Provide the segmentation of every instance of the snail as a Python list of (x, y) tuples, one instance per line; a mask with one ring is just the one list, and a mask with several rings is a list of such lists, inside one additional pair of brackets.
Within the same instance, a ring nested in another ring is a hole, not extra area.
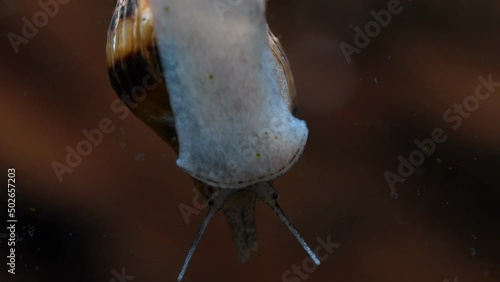
[[(135, 115), (145, 123), (178, 154), (177, 165), (192, 177), (196, 188), (205, 195), (209, 208), (182, 266), (178, 280), (182, 280), (195, 250), (207, 226), (218, 211), (223, 210), (232, 232), (239, 259), (246, 262), (252, 250), (256, 252), (257, 242), (254, 212), (257, 198), (271, 207), (318, 266), (320, 261), (285, 215), (277, 202), (279, 195), (271, 182), (290, 169), (298, 161), (306, 143), (308, 132), (305, 122), (295, 117), (296, 91), (290, 66), (282, 47), (268, 27), (265, 17), (265, 0), (234, 1), (236, 7), (223, 13), (216, 9), (212, 0), (118, 0), (108, 31), (106, 55), (111, 86)], [(151, 85), (151, 70), (159, 70), (162, 79)]]

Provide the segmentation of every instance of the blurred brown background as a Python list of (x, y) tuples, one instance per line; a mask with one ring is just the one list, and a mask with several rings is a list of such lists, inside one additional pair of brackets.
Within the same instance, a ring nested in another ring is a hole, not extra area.
[[(310, 245), (316, 247), (316, 238), (330, 238), (341, 245), (317, 270), (309, 274), (307, 281), (455, 281), (500, 281), (500, 90), (494, 93), (454, 132), (441, 116), (445, 111), (474, 93), (480, 75), (500, 81), (499, 2), (495, 1), (400, 1), (404, 9), (348, 64), (339, 46), (342, 41), (352, 44), (355, 32), (349, 25), (363, 28), (372, 18), (369, 11), (386, 9), (387, 1), (270, 0), (268, 11), (269, 25), (280, 38), (292, 65), (299, 94), (299, 116), (307, 122), (311, 134), (304, 154), (297, 166), (276, 182), (283, 208)], [(174, 281), (205, 211), (191, 217), (187, 225), (179, 211), (179, 204), (193, 205), (192, 181), (175, 164), (175, 154), (153, 132), (132, 115), (122, 121), (109, 107), (116, 97), (109, 84), (105, 62), (106, 31), (116, 2), (109, 0), (100, 2), (71, 0), (26, 44), (21, 44), (17, 55), (6, 36), (11, 32), (21, 34), (23, 16), (30, 18), (41, 8), (35, 1), (0, 0), (0, 81), (2, 100), (0, 104), (0, 155), (1, 179), (6, 182), (8, 167), (17, 169), (17, 213), (18, 219), (17, 276), (8, 275), (4, 261), (7, 254), (5, 238), (1, 238), (1, 281), (118, 281), (112, 271), (121, 272), (122, 268), (138, 282)], [(259, 253), (247, 264), (238, 263), (227, 223), (220, 213), (209, 227), (189, 267), (185, 281), (281, 281), (284, 272), (302, 264), (307, 255), (269, 208), (261, 204), (257, 208)], [(446, 131), (448, 138), (405, 182), (396, 184), (397, 197), (393, 196), (384, 176), (385, 171), (397, 172), (398, 154), (407, 157), (416, 147), (412, 140), (429, 138), (433, 129), (439, 127)], [(110, 118), (116, 127), (72, 173), (65, 173), (60, 183), (51, 166), (52, 161), (64, 162), (68, 145), (74, 148), (84, 137), (80, 131), (95, 129), (103, 118)], [(6, 213), (6, 201), (2, 200), (2, 215)], [(2, 189), (2, 199), (6, 199), (6, 190)]]

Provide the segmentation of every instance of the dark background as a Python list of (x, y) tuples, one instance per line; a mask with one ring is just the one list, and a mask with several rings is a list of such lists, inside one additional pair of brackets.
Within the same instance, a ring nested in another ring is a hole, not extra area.
[[(480, 75), (500, 81), (499, 1), (401, 1), (404, 10), (348, 64), (339, 46), (342, 41), (352, 44), (355, 33), (350, 25), (362, 27), (371, 19), (370, 10), (386, 9), (387, 1), (270, 0), (268, 11), (269, 25), (281, 40), (292, 66), (299, 95), (299, 117), (307, 122), (310, 134), (305, 152), (299, 163), (276, 183), (283, 208), (310, 245), (316, 247), (316, 238), (330, 239), (342, 245), (306, 280), (311, 281), (454, 281), (466, 282), (500, 281), (500, 91), (496, 92), (455, 131), (441, 118), (445, 111), (474, 93)], [(33, 1), (0, 0), (0, 154), (1, 180), (6, 183), (7, 168), (16, 167), (18, 234), (16, 277), (6, 273), (6, 229), (0, 229), (1, 258), (0, 281), (113, 281), (113, 269), (121, 273), (122, 268), (138, 282), (174, 281), (205, 211), (191, 217), (187, 225), (178, 209), (181, 202), (192, 206), (193, 192), (191, 179), (176, 166), (174, 151), (133, 115), (122, 121), (109, 107), (116, 98), (108, 80), (105, 58), (106, 31), (116, 2), (71, 0), (16, 54), (6, 37), (9, 32), (21, 33), (22, 17), (30, 17), (41, 8)], [(237, 261), (229, 229), (222, 215), (218, 215), (209, 227), (189, 267), (185, 281), (281, 281), (282, 273), (305, 260), (306, 254), (269, 208), (260, 203), (257, 208), (257, 222), (260, 240), (259, 251), (248, 264)], [(443, 128), (449, 138), (405, 182), (396, 184), (397, 196), (393, 195), (384, 177), (385, 170), (396, 172), (399, 155), (407, 157), (416, 147), (412, 140), (430, 138), (433, 128)], [(80, 131), (97, 128), (101, 118), (110, 118), (116, 126), (81, 164), (59, 182), (51, 166), (52, 161), (64, 162), (68, 145), (74, 148), (84, 137)], [(2, 200), (1, 217), (6, 215), (6, 200)], [(2, 188), (2, 199), (6, 199), (6, 189)]]

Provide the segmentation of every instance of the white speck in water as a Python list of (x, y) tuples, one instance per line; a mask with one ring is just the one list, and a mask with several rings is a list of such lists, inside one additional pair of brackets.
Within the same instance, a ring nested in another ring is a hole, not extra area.
[(471, 247), (470, 249), (471, 255), (472, 256), (474, 256), (472, 257), (476, 256), (477, 252), (476, 252), (475, 248)]
[(142, 152), (136, 152), (134, 156), (134, 159), (137, 161), (144, 161), (145, 159), (145, 154)]
[(374, 79), (376, 84), (378, 84), (377, 78)]

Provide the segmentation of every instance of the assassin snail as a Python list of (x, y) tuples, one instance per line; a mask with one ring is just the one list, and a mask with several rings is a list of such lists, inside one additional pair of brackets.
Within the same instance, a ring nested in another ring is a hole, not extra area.
[(256, 200), (260, 199), (270, 206), (300, 243), (316, 264), (321, 263), (287, 218), (278, 204), (278, 193), (272, 185), (272, 181), (290, 169), (301, 156), (309, 132), (304, 121), (295, 118), (296, 91), (289, 63), (278, 40), (269, 30), (265, 16), (266, 0), (247, 0), (233, 1), (233, 9), (223, 10), (215, 5), (216, 1), (194, 0), (118, 0), (109, 28), (106, 49), (108, 72), (113, 89), (132, 112), (174, 149), (178, 156), (177, 165), (191, 176), (198, 190), (206, 196), (209, 210), (187, 255), (178, 278), (182, 280), (190, 260), (205, 230), (213, 216), (222, 209), (230, 226), (240, 260), (247, 261), (251, 251), (256, 251), (257, 241), (254, 212)]

